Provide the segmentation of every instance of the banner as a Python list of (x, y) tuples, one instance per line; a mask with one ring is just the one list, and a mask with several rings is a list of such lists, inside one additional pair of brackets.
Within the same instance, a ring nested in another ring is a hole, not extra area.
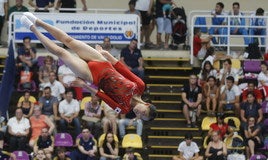
[[(62, 30), (75, 39), (83, 41), (87, 43), (103, 43), (103, 39), (106, 37), (110, 37), (112, 44), (129, 44), (129, 41), (134, 38), (139, 39), (140, 31), (140, 20), (138, 16), (134, 14), (100, 14), (78, 13), (34, 13), (34, 15), (53, 26), (57, 27)], [(29, 30), (24, 27), (20, 22), (21, 12), (16, 12), (12, 14), (11, 20), (13, 20), (13, 25), (10, 24), (11, 29), (10, 32), (12, 33), (15, 43), (22, 42), (24, 36), (30, 36), (33, 43), (40, 43), (36, 36)], [(45, 29), (39, 28), (41, 32), (51, 39), (51, 40), (56, 41)]]

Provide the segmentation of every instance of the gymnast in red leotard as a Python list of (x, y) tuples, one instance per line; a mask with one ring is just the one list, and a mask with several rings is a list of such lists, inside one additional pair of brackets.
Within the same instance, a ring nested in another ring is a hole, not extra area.
[[(79, 78), (70, 84), (74, 86), (79, 86), (88, 89), (93, 94), (95, 94), (106, 102), (112, 108), (119, 113), (126, 113), (133, 109), (134, 113), (140, 118), (147, 121), (152, 120), (156, 117), (156, 108), (154, 105), (144, 102), (141, 97), (144, 91), (145, 86), (142, 80), (136, 76), (120, 62), (108, 52), (103, 50), (100, 46), (96, 46), (96, 49), (93, 48), (81, 41), (74, 39), (61, 30), (42, 21), (29, 12), (24, 12), (21, 18), (21, 22), (24, 26), (32, 31), (46, 48), (52, 53), (64, 61), (64, 62)], [(48, 38), (38, 31), (36, 26), (41, 27), (46, 30), (59, 41), (75, 52), (78, 56), (72, 54), (64, 48), (60, 47)], [(100, 89), (96, 89), (95, 85)]]

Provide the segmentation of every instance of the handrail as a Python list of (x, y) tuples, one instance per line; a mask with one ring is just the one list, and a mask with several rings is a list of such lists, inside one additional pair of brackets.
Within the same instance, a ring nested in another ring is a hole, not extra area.
[[(252, 38), (264, 38), (268, 39), (268, 38), (267, 34), (265, 36), (259, 35), (235, 35), (231, 35), (230, 33), (230, 29), (233, 27), (238, 27), (240, 26), (230, 25), (230, 22), (231, 18), (244, 18), (247, 20), (245, 26), (241, 26), (241, 28), (247, 28), (245, 29), (252, 28), (265, 28), (267, 33), (268, 29), (268, 16), (264, 16), (242, 15), (238, 16), (232, 15), (221, 15), (216, 17), (222, 17), (227, 19), (227, 25), (213, 25), (210, 23), (211, 24), (201, 25), (195, 25), (195, 22), (196, 18), (201, 17), (203, 17), (207, 19), (210, 18), (210, 19), (214, 17), (214, 16), (210, 14), (204, 15), (200, 15), (203, 13), (209, 13), (201, 10), (199, 15), (192, 15), (190, 23), (190, 30), (188, 35), (189, 35), (191, 50), (190, 58), (191, 60), (191, 64), (193, 64), (193, 31), (194, 27), (222, 27), (227, 28), (227, 35), (211, 35), (214, 37), (226, 37), (227, 39), (227, 44), (213, 45), (216, 46), (223, 46), (227, 47), (227, 54), (230, 54), (230, 47), (244, 47), (248, 45), (234, 44), (230, 44), (230, 39), (233, 38), (240, 38), (245, 37)], [(265, 20), (266, 24), (266, 26), (251, 26), (249, 20), (252, 18), (260, 18)], [(268, 48), (267, 41), (265, 45), (260, 45), (260, 47), (266, 47), (266, 51)]]
[[(51, 13), (55, 13), (56, 11), (56, 13), (60, 11), (75, 11), (87, 13), (105, 13), (109, 12), (114, 13), (123, 13), (128, 9), (112, 9), (96, 8), (88, 8), (87, 11), (83, 11), (83, 9), (81, 8), (59, 8), (57, 11), (54, 7), (52, 8), (48, 8), (48, 9)], [(29, 11), (33, 12), (35, 9), (36, 8), (29, 7), (29, 9), (28, 7)], [(44, 10), (46, 8), (39, 8), (40, 10)]]

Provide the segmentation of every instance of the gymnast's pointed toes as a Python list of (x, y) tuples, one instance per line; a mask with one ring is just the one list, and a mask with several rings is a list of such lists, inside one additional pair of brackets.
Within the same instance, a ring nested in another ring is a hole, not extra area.
[(38, 18), (34, 15), (32, 14), (34, 13), (28, 12), (24, 12), (23, 15), (25, 15), (31, 22), (35, 24), (35, 23), (37, 19)]
[(28, 29), (30, 29), (30, 28), (33, 24), (24, 14), (20, 19), (21, 22), (23, 26), (24, 26)]

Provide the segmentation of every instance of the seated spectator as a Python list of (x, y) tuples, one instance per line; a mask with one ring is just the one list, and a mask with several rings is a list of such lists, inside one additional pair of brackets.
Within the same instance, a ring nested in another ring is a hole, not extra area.
[(185, 134), (184, 142), (183, 140), (179, 145), (178, 149), (179, 153), (179, 156), (173, 156), (173, 160), (201, 160), (204, 158), (201, 156), (199, 156), (199, 151), (200, 151), (196, 143), (197, 142), (193, 142), (193, 137), (191, 133), (186, 133), (188, 134)]
[(36, 140), (41, 134), (42, 129), (45, 128), (50, 128), (48, 129), (48, 133), (50, 136), (53, 132), (55, 128), (55, 126), (51, 120), (46, 116), (41, 114), (41, 107), (37, 105), (34, 108), (33, 114), (30, 118), (31, 128), (31, 133), (32, 131), (31, 137), (29, 142), (29, 146), (32, 147), (33, 147)]
[(262, 108), (260, 104), (256, 102), (255, 95), (253, 92), (248, 92), (247, 97), (247, 101), (241, 104), (240, 118), (243, 126), (246, 124), (249, 117), (255, 117), (257, 121), (256, 120), (256, 124), (260, 124), (262, 122), (263, 118), (263, 113)]
[(196, 127), (196, 118), (199, 122), (200, 118), (201, 107), (202, 97), (202, 89), (197, 84), (197, 76), (194, 74), (190, 74), (189, 79), (189, 83), (184, 85), (182, 89), (182, 101), (183, 113), (186, 119), (187, 123), (187, 127)]
[(33, 148), (34, 153), (37, 154), (39, 150), (43, 150), (45, 152), (45, 156), (49, 159), (52, 159), (52, 155), (54, 150), (54, 139), (53, 137), (49, 135), (48, 130), (47, 128), (43, 128), (41, 131), (41, 135), (36, 140), (35, 144)]
[(70, 156), (72, 160), (95, 160), (96, 158), (97, 148), (96, 144), (97, 145), (93, 138), (89, 135), (91, 135), (89, 129), (85, 128), (83, 128), (82, 131), (82, 135), (80, 139), (78, 139), (76, 143), (77, 143), (78, 147), (73, 151), (72, 151)]
[(218, 76), (217, 70), (215, 70), (211, 63), (208, 61), (207, 60), (204, 64), (204, 66), (200, 72), (199, 76), (199, 80), (200, 86), (204, 86), (209, 76), (213, 76), (213, 77), (217, 78)]
[(44, 150), (40, 149), (40, 151), (39, 149), (35, 155), (34, 159), (32, 160), (45, 160), (49, 159), (47, 158)]
[(24, 94), (24, 100), (20, 102), (17, 103), (17, 107), (22, 109), (23, 115), (25, 118), (30, 118), (30, 116), (32, 116), (33, 111), (34, 103), (29, 100), (30, 96), (30, 92), (28, 91), (27, 90)]
[(76, 79), (76, 76), (67, 65), (64, 64), (62, 65), (58, 68), (58, 78), (60, 83), (61, 81), (62, 85), (66, 88), (64, 89), (68, 89), (70, 88), (74, 89), (75, 93), (75, 99), (79, 100), (80, 101), (81, 101), (83, 97), (82, 88), (80, 87), (72, 87), (71, 88), (70, 83)]
[(99, 137), (99, 136), (101, 133), (102, 128), (101, 123), (101, 118), (102, 108), (100, 104), (100, 98), (96, 96), (92, 95), (91, 97), (91, 101), (85, 103), (84, 112), (84, 117), (83, 115), (82, 120), (86, 121), (87, 125), (91, 131), (94, 136), (95, 137)]
[(104, 111), (104, 116), (102, 120), (103, 132), (106, 133), (110, 132), (116, 135), (117, 135), (117, 129), (118, 113), (105, 103), (103, 107)]
[(219, 131), (213, 131), (211, 135), (212, 137), (212, 141), (210, 141), (207, 147), (205, 153), (206, 158), (207, 156), (207, 160), (225, 160), (225, 158), (227, 155), (227, 148), (225, 143), (221, 140)]
[(127, 148), (126, 147), (125, 155), (124, 153), (123, 160), (143, 160), (143, 159), (139, 153), (134, 151), (136, 150), (135, 149), (131, 147)]
[(9, 119), (7, 124), (8, 128), (8, 132), (10, 135), (10, 143), (9, 145), (12, 152), (16, 150), (24, 150), (25, 152), (26, 146), (27, 138), (29, 134), (30, 128), (31, 127), (28, 119), (24, 117), (23, 118), (23, 113), (21, 108), (17, 108), (15, 112), (15, 117), (13, 117)]
[[(212, 16), (213, 14), (212, 20), (211, 18), (212, 24), (213, 25), (209, 30), (209, 34), (212, 35), (216, 34), (220, 35), (224, 35), (224, 33), (227, 33), (227, 28), (225, 27), (216, 27), (222, 25), (226, 25), (226, 18), (224, 17), (217, 17), (220, 16), (226, 16), (227, 14), (223, 11), (224, 7), (224, 4), (221, 2), (217, 2), (215, 8), (211, 13)], [(212, 39), (213, 44), (227, 44), (227, 37), (218, 37), (219, 41), (218, 42), (214, 36)], [(218, 47), (216, 47), (220, 50), (225, 49), (220, 46)]]
[(66, 151), (64, 147), (60, 147), (58, 148), (57, 148), (56, 152), (56, 156), (52, 159), (55, 160), (72, 160), (70, 158), (66, 156)]
[(57, 71), (57, 67), (54, 63), (54, 60), (52, 56), (46, 56), (44, 60), (44, 65), (42, 65), (39, 67), (39, 71), (38, 76), (39, 74), (39, 83), (40, 81), (39, 89), (41, 92), (44, 88), (44, 84), (48, 83), (49, 81), (49, 73), (52, 71), (56, 73)]
[(199, 28), (194, 28), (194, 33), (193, 44), (194, 48), (193, 46), (193, 52), (194, 56), (200, 58), (198, 59), (203, 59), (207, 51), (207, 50), (210, 46), (210, 41), (212, 37), (213, 36), (209, 36), (205, 38), (201, 38), (201, 29)]
[(232, 17), (229, 22), (231, 26), (238, 26), (236, 27), (231, 27), (230, 29), (230, 33), (234, 35), (243, 35), (244, 39), (245, 46), (246, 44), (247, 46), (250, 42), (250, 38), (248, 36), (248, 32), (246, 28), (245, 27), (246, 23), (245, 18), (240, 17), (244, 15), (244, 13), (240, 12), (240, 4), (238, 2), (234, 2), (232, 5), (232, 11), (230, 11), (229, 15), (233, 16), (237, 16), (236, 17)]
[(258, 82), (259, 86), (268, 86), (268, 66), (264, 60), (261, 64), (261, 72), (259, 74), (257, 80), (258, 78)]
[(244, 91), (243, 89), (242, 96), (242, 100), (243, 102), (247, 102), (248, 98), (248, 94), (249, 92), (253, 92), (254, 94), (255, 99), (253, 100), (256, 100), (259, 104), (263, 104), (262, 103), (263, 96), (260, 90), (256, 88), (255, 83), (251, 81), (249, 82), (248, 83), (247, 87)]
[(61, 119), (60, 120), (60, 130), (63, 132), (67, 132), (67, 128), (68, 124), (70, 124), (74, 126), (75, 130), (75, 136), (78, 136), (81, 132), (81, 126), (80, 121), (78, 116), (80, 111), (80, 109), (79, 102), (75, 99), (73, 99), (73, 91), (69, 89), (65, 91), (65, 95), (66, 99), (65, 99), (59, 103), (59, 111)]
[(231, 76), (230, 76), (226, 78), (226, 85), (223, 85), (220, 90), (220, 92), (218, 112), (223, 113), (223, 108), (225, 107), (226, 110), (233, 109), (235, 110), (235, 114), (238, 118), (240, 114), (240, 96), (241, 92), (238, 86), (234, 84), (234, 78)]
[(132, 39), (129, 45), (121, 50), (120, 61), (128, 67), (133, 73), (139, 77), (139, 78), (144, 79), (144, 75), (143, 60), (141, 52), (141, 50), (137, 48), (137, 43), (138, 43), (137, 39)]
[[(249, 23), (252, 28), (249, 28), (249, 35), (253, 35), (251, 36), (257, 35), (266, 36), (266, 30), (265, 25), (266, 27), (265, 19), (263, 18), (251, 18)], [(259, 38), (261, 39), (261, 43), (260, 44), (257, 37), (251, 37), (250, 39), (250, 43), (259, 43), (257, 44), (265, 45), (266, 44), (265, 39), (265, 37)], [(258, 8), (254, 14), (251, 15), (253, 16), (264, 16), (264, 9), (260, 8)], [(254, 28), (253, 26), (261, 27), (261, 26), (264, 28)]]
[(231, 59), (225, 59), (223, 62), (223, 67), (224, 68), (220, 69), (220, 73), (219, 77), (220, 83), (221, 85), (225, 85), (226, 83), (226, 79), (228, 76), (232, 76), (234, 79), (235, 84), (238, 84), (239, 76), (238, 70), (234, 68), (232, 68), (232, 63)]
[(120, 119), (118, 123), (119, 131), (120, 138), (121, 138), (122, 140), (125, 135), (126, 131), (126, 127), (133, 126), (136, 128), (136, 133), (140, 136), (142, 137), (143, 123), (143, 122), (140, 118), (136, 117), (136, 116), (132, 109), (131, 111), (126, 114), (120, 114)]
[(36, 69), (37, 65), (36, 50), (35, 48), (31, 46), (31, 38), (29, 37), (24, 37), (23, 40), (23, 46), (19, 47), (17, 52), (18, 52), (17, 62), (17, 66), (22, 68), (21, 69), (21, 70), (28, 71), (34, 71)]
[(211, 66), (213, 66), (215, 62), (221, 60), (225, 59), (232, 58), (231, 56), (223, 54), (215, 54), (215, 50), (214, 47), (211, 47), (207, 48), (207, 51), (205, 57), (204, 56), (203, 61), (201, 67), (203, 68), (205, 62), (208, 61), (213, 65)]
[(261, 132), (261, 128), (260, 124), (256, 124), (256, 118), (251, 116), (248, 118), (247, 125), (245, 125), (244, 130), (246, 148), (246, 153), (247, 159), (248, 159), (255, 154), (255, 149), (263, 147), (263, 137)]
[(57, 79), (56, 81), (57, 76), (56, 78), (56, 72), (51, 71), (49, 74), (49, 82), (45, 83), (44, 86), (45, 87), (50, 87), (51, 89), (51, 95), (55, 96), (58, 100), (58, 101), (62, 101), (60, 100), (64, 99), (65, 88), (64, 87), (61, 82), (60, 83)]
[(99, 144), (100, 160), (111, 160), (109, 159), (116, 160), (120, 160), (120, 157), (118, 156), (119, 150), (119, 144), (114, 138), (114, 134), (109, 132), (105, 134), (105, 137), (103, 141), (102, 140), (102, 144)]
[[(203, 96), (205, 100), (207, 110), (207, 114), (213, 116), (215, 115), (216, 108), (218, 104), (219, 92), (219, 87), (217, 85), (217, 81), (215, 77), (214, 76), (210, 76), (207, 78), (207, 82), (205, 86), (204, 85), (204, 89), (203, 92), (204, 90)], [(212, 110), (211, 108), (212, 105)]]
[[(49, 87), (45, 87), (43, 93), (44, 91), (44, 96), (40, 97), (39, 100), (39, 105), (41, 108), (43, 116), (44, 115), (45, 115), (55, 124), (58, 119), (59, 121), (60, 117), (58, 115), (58, 103), (59, 103), (57, 98), (51, 95), (51, 88)], [(56, 132), (56, 127), (54, 132), (55, 134)]]
[(225, 115), (223, 114), (217, 114), (217, 121), (216, 123), (212, 123), (210, 126), (210, 128), (208, 134), (209, 137), (212, 137), (213, 132), (218, 132), (220, 137), (218, 137), (222, 140), (223, 140), (228, 137), (232, 137), (233, 135), (233, 131), (231, 127), (226, 123), (224, 123), (224, 121)]
[(105, 37), (103, 40), (103, 45), (102, 43), (103, 50), (104, 50), (108, 51), (111, 55), (117, 59), (120, 59), (120, 51), (114, 47), (111, 43), (111, 41), (109, 37)]

